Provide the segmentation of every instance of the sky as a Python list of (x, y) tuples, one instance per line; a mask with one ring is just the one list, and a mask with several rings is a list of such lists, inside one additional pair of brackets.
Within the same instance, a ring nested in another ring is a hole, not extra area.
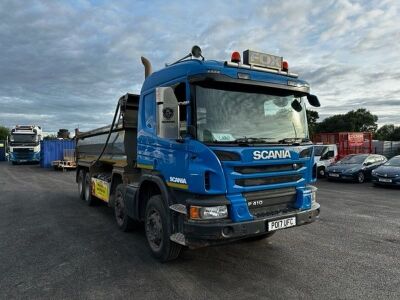
[(400, 124), (400, 0), (352, 1), (348, 0), (256, 1), (213, 1), (209, 0), (197, 1), (26, 1), (1, 0), (0, 5), (0, 125), (11, 127), (17, 124), (41, 124), (44, 131), (55, 132), (60, 128), (88, 130), (111, 123), (118, 97), (126, 93), (139, 93), (144, 79), (144, 70), (139, 58), (143, 55), (150, 59), (154, 69), (160, 69), (168, 62), (172, 62), (186, 55), (195, 43), (200, 46), (206, 59), (229, 60), (231, 52), (249, 49), (283, 56), (289, 63), (290, 70), (309, 82), (312, 93), (318, 95), (322, 106), (317, 109), (321, 118), (363, 107), (379, 117), (379, 126), (388, 123)]

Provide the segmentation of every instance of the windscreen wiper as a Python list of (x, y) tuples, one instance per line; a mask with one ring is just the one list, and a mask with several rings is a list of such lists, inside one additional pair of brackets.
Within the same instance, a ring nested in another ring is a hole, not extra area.
[(306, 142), (310, 142), (310, 139), (306, 138), (300, 138), (292, 137), (288, 137), (290, 138), (285, 138), (278, 141), (279, 143), (288, 144), (297, 144)]
[(233, 143), (244, 144), (248, 144), (265, 143), (272, 143), (267, 141), (270, 140), (274, 140), (274, 138), (262, 137), (242, 137), (244, 138), (239, 138), (234, 140)]

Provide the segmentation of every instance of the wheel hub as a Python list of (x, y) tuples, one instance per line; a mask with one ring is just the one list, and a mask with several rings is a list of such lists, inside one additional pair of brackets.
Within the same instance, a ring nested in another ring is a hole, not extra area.
[(148, 215), (146, 222), (146, 233), (150, 246), (155, 250), (161, 249), (163, 232), (161, 217), (158, 211), (154, 210), (151, 210)]

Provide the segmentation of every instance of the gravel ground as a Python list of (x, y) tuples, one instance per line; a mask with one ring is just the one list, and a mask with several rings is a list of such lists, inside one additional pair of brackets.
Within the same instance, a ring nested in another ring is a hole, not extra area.
[(163, 265), (152, 258), (147, 248), (143, 229), (130, 233), (122, 233), (116, 228), (112, 211), (104, 205), (89, 208), (78, 198), (74, 172), (58, 172), (29, 165), (13, 166), (1, 161), (0, 171), (0, 299), (19, 298), (42, 298), (60, 299), (64, 298), (101, 299), (125, 298), (146, 299), (290, 299), (400, 299), (400, 189), (374, 188), (371, 183), (359, 184), (327, 182), (323, 179), (318, 184), (318, 200), (322, 205), (320, 220), (310, 225), (280, 231), (269, 240), (254, 242), (245, 242), (184, 252), (179, 260)]

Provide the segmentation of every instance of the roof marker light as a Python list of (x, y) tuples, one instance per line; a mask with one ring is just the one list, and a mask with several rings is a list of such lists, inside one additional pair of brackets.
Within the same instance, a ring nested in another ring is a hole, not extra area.
[(231, 56), (231, 62), (238, 63), (242, 62), (241, 61), (241, 56), (239, 52), (238, 51), (234, 51)]
[(282, 61), (282, 70), (286, 72), (288, 72), (289, 66), (288, 62), (286, 61)]

